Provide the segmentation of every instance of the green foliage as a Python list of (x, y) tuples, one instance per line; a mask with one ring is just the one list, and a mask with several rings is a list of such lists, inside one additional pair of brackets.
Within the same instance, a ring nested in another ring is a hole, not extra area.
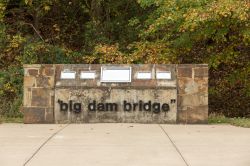
[(0, 123), (23, 123), (23, 118), (21, 117), (5, 117), (7, 116), (1, 117), (0, 115)]
[(250, 18), (249, 13), (250, 3), (246, 0), (131, 0), (76, 0), (72, 1), (64, 0), (1, 0), (0, 5), (0, 106), (1, 113), (10, 116), (20, 116), (19, 111), (22, 95), (22, 65), (37, 63), (208, 63), (210, 67), (210, 87), (209, 91), (210, 111), (222, 113), (227, 116), (250, 116), (250, 70)]
[(22, 103), (22, 99), (23, 79), (23, 69), (20, 67), (12, 67), (12, 66), (8, 68), (0, 71), (0, 115), (2, 115), (10, 117), (18, 117), (22, 116), (22, 114), (19, 110), (20, 107)]
[(4, 1), (0, 2), (0, 22), (2, 22), (4, 18), (4, 11), (5, 13), (6, 5), (7, 1), (2, 0)]
[(230, 124), (236, 126), (248, 128), (250, 128), (250, 118), (239, 118), (241, 117), (228, 118), (223, 115), (214, 114), (210, 114), (209, 118), (208, 119), (209, 124)]
[(26, 44), (24, 47), (23, 52), (23, 56), (21, 56), (20, 61), (21, 63), (26, 64), (34, 64), (39, 63), (37, 64), (44, 63), (54, 63), (58, 64), (63, 63), (69, 63), (71, 60), (72, 56), (67, 54), (67, 51), (60, 47), (47, 44), (43, 42), (31, 42), (33, 43)]
[(166, 43), (166, 47), (162, 47), (162, 50), (171, 50), (172, 56), (175, 56), (173, 63), (208, 63), (210, 67), (210, 111), (222, 113), (227, 116), (246, 116), (250, 117), (249, 93), (250, 81), (250, 74), (249, 70), (250, 60), (249, 34), (250, 26), (250, 5), (249, 1), (239, 0), (188, 0), (178, 1), (166, 0), (162, 1), (140, 0), (142, 7), (153, 6), (157, 8), (149, 15), (149, 19), (145, 23), (145, 29), (141, 30), (140, 37), (143, 42), (151, 41), (151, 43)]

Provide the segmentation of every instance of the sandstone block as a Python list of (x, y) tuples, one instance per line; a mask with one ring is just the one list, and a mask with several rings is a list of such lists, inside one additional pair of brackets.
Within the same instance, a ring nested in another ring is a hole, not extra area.
[(51, 84), (49, 80), (50, 78), (49, 77), (45, 77), (40, 75), (41, 76), (36, 77), (37, 88), (38, 87), (45, 87), (43, 88), (52, 87), (50, 86)]
[(199, 106), (195, 107), (179, 107), (177, 118), (178, 123), (190, 124), (203, 123), (207, 123), (208, 121), (208, 107), (206, 106)]
[(192, 78), (192, 66), (179, 66), (178, 65), (177, 70), (178, 77), (187, 77)]
[(191, 106), (191, 107), (195, 106), (208, 105), (208, 96), (207, 94), (197, 93), (198, 94), (183, 95), (179, 95), (178, 98), (178, 106), (183, 106), (181, 107), (187, 106)]
[(36, 69), (29, 69), (28, 72), (29, 75), (32, 76), (37, 76), (38, 74), (38, 70)]
[(49, 95), (49, 90), (44, 88), (35, 88), (33, 89), (32, 90), (32, 97), (31, 104), (32, 106), (45, 107), (49, 106), (50, 95), (49, 97), (48, 93)]
[(54, 70), (53, 68), (45, 67), (44, 72), (45, 75), (48, 76), (53, 76), (55, 71)]
[(48, 123), (54, 123), (54, 111), (53, 107), (51, 108), (46, 108), (45, 115), (45, 122)]
[(33, 107), (24, 107), (24, 123), (45, 123), (45, 108)]
[(198, 67), (200, 68), (195, 68), (194, 71), (194, 76), (197, 77), (208, 77), (208, 67)]
[(31, 88), (24, 87), (23, 103), (24, 104), (22, 105), (26, 107), (31, 106)]
[(24, 87), (35, 87), (36, 83), (36, 79), (34, 77), (30, 76), (24, 76)]

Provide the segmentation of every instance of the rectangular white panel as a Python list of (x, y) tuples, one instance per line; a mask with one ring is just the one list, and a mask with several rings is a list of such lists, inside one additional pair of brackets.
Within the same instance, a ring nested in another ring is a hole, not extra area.
[(151, 72), (138, 72), (137, 75), (137, 79), (151, 79), (152, 77), (152, 76)]
[(80, 79), (95, 79), (96, 75), (95, 76), (95, 71), (82, 71), (80, 75)]
[(68, 71), (66, 70), (61, 72), (61, 77), (59, 78), (64, 79), (75, 79), (76, 76), (76, 72), (74, 71)]
[(131, 82), (131, 67), (113, 67), (109, 66), (111, 67), (102, 67), (101, 70), (101, 82)]
[(160, 71), (162, 72), (157, 72), (156, 74), (156, 78), (159, 79), (171, 79), (171, 72), (169, 71)]

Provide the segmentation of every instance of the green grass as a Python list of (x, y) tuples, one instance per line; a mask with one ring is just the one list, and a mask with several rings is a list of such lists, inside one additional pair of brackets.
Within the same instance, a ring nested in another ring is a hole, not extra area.
[(211, 124), (230, 124), (236, 126), (248, 128), (250, 128), (250, 118), (228, 118), (223, 115), (218, 115), (213, 114), (209, 115), (208, 123)]
[(21, 117), (4, 117), (0, 116), (0, 123), (23, 123), (23, 118)]

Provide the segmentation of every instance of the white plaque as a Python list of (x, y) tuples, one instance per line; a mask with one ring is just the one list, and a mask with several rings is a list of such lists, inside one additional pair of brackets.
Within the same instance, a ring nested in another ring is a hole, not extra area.
[(80, 79), (95, 79), (96, 76), (95, 71), (82, 71), (80, 75)]
[(138, 72), (137, 75), (137, 79), (151, 79), (152, 77), (152, 76), (151, 72)]
[(171, 79), (171, 72), (169, 71), (160, 71), (156, 73), (156, 78), (159, 79)]
[(108, 67), (102, 67), (101, 70), (101, 82), (131, 82), (131, 67), (114, 67), (110, 66)]
[(76, 75), (76, 72), (74, 71), (65, 70), (61, 72), (61, 77), (59, 78), (64, 79), (75, 79)]

